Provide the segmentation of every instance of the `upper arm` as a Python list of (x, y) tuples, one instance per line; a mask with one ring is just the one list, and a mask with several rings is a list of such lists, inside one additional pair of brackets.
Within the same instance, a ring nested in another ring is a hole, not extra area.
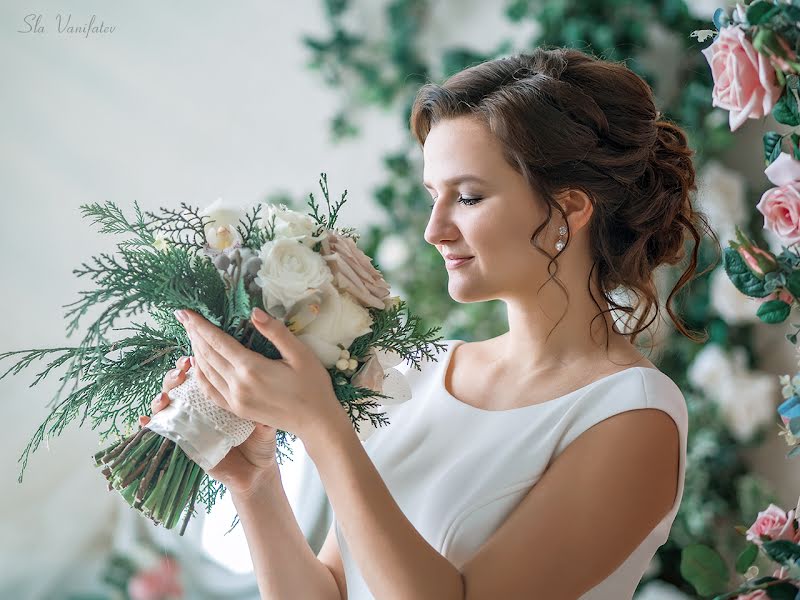
[(659, 409), (648, 408), (625, 411), (603, 420), (581, 434), (560, 454), (514, 510), (471, 559), (461, 566), (468, 599), (529, 597), (533, 593), (554, 600), (576, 598), (602, 581), (623, 562), (672, 508), (678, 490), (680, 439), (677, 426), (669, 414)]
[(325, 541), (317, 556), (318, 560), (326, 566), (330, 571), (334, 579), (339, 590), (341, 599), (344, 600), (347, 598), (347, 590), (344, 569), (337, 538), (335, 532), (335, 520), (331, 526)]

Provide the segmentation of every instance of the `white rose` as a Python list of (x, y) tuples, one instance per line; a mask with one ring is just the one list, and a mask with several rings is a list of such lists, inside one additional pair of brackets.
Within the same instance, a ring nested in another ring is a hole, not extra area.
[(311, 247), (320, 238), (314, 237), (314, 232), (318, 226), (311, 216), (289, 209), (286, 205), (281, 203), (277, 206), (273, 204), (265, 204), (266, 210), (261, 219), (262, 228), (268, 229), (271, 225), (272, 220), (274, 215), (275, 221), (274, 238), (296, 238), (303, 243)]
[(241, 244), (242, 240), (236, 228), (246, 216), (246, 211), (244, 207), (233, 203), (223, 202), (222, 198), (218, 198), (216, 201), (198, 213), (199, 217), (206, 216), (211, 220), (205, 220), (204, 229), (209, 246), (216, 250), (223, 250), (237, 244)]
[(712, 306), (729, 324), (740, 324), (759, 321), (757, 316), (758, 302), (754, 299), (747, 296), (737, 289), (725, 272), (724, 268), (720, 267), (713, 272), (711, 277), (710, 296)]
[(700, 209), (706, 214), (711, 225), (717, 235), (723, 242), (728, 239), (735, 238), (735, 225), (740, 226), (747, 222), (748, 216), (746, 205), (745, 192), (746, 180), (742, 174), (726, 167), (717, 161), (708, 161), (698, 176), (698, 186), (697, 199)]
[(395, 270), (406, 264), (409, 259), (410, 254), (409, 245), (402, 237), (392, 233), (381, 240), (377, 253), (377, 261), (384, 269), (391, 270)]
[(735, 374), (723, 385), (714, 398), (721, 409), (721, 413), (732, 433), (740, 442), (747, 442), (762, 427), (773, 422), (777, 417), (775, 399), (778, 393), (778, 384), (776, 378), (771, 374), (752, 372), (746, 372), (742, 374)]
[(317, 317), (302, 329), (296, 336), (313, 350), (315, 354), (327, 368), (333, 367), (339, 358), (342, 348), (347, 349), (357, 337), (370, 333), (373, 322), (368, 310), (362, 306), (346, 293), (340, 293), (331, 285), (326, 285), (322, 300)]
[(695, 357), (687, 372), (688, 381), (695, 387), (710, 395), (715, 389), (720, 387), (733, 375), (733, 366), (730, 359), (723, 349), (717, 344), (707, 344)]
[(325, 260), (315, 251), (293, 239), (278, 239), (264, 243), (260, 251), (261, 266), (254, 280), (257, 285), (261, 287), (265, 308), (272, 314), (282, 316), (291, 311), (295, 304), (317, 293), (323, 285), (332, 281), (333, 276)]

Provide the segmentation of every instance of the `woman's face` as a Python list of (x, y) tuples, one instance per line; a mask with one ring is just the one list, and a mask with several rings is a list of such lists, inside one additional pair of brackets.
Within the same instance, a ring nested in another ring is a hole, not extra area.
[[(473, 257), (456, 268), (448, 267), (450, 296), (458, 302), (476, 302), (497, 299), (507, 300), (533, 295), (548, 278), (547, 267), (549, 259), (533, 246), (531, 240), (534, 230), (546, 219), (547, 211), (544, 202), (537, 197), (524, 178), (505, 161), (499, 143), (485, 124), (473, 117), (465, 116), (441, 121), (432, 128), (424, 143), (424, 184), (435, 200), (424, 236), (443, 256), (450, 254)], [(559, 212), (554, 211), (551, 223), (537, 238), (538, 244), (552, 254), (556, 253), (554, 245), (558, 238), (558, 226), (564, 223)], [(471, 198), (480, 198), (474, 204)]]

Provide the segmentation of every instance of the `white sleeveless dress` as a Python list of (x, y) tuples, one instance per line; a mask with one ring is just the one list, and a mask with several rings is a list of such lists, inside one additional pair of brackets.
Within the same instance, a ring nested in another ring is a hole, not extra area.
[[(548, 464), (584, 431), (612, 415), (633, 409), (657, 408), (672, 416), (680, 433), (680, 458), (679, 487), (673, 507), (627, 559), (604, 580), (581, 596), (579, 600), (629, 600), (656, 551), (666, 540), (683, 496), (688, 422), (686, 402), (681, 390), (664, 372), (644, 367), (630, 367), (600, 379), (556, 399), (510, 410), (488, 411), (460, 402), (445, 389), (444, 376), (454, 347), (463, 340), (444, 340), (447, 349), (420, 363), (421, 372), (405, 361), (397, 367), (409, 380), (413, 395), (410, 401), (387, 409), (390, 425), (378, 428), (363, 445), (399, 507), (428, 543), (458, 568), (467, 561), (502, 523), (542, 475)], [(373, 598), (336, 522), (335, 529), (344, 566), (349, 600), (368, 600)]]

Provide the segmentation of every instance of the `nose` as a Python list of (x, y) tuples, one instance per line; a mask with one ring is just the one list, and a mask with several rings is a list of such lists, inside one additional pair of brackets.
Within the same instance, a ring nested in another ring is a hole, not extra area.
[(432, 209), (424, 234), (424, 239), (430, 244), (437, 247), (448, 241), (458, 238), (459, 233), (458, 228), (451, 218), (448, 211), (443, 202), (439, 198)]

